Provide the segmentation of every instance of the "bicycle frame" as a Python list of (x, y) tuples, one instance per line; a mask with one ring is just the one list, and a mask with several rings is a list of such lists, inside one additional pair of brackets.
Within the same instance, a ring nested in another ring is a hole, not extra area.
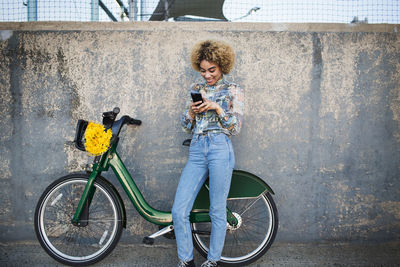
[[(108, 171), (110, 165), (129, 198), (136, 209), (143, 218), (152, 223), (165, 226), (172, 225), (172, 217), (171, 212), (161, 211), (153, 208), (147, 203), (129, 172), (126, 168), (121, 159), (116, 151), (119, 139), (117, 137), (109, 150), (100, 157), (96, 157), (88, 183), (86, 185), (75, 213), (73, 217), (72, 222), (77, 225), (84, 225), (82, 216), (88, 216), (88, 209), (95, 190), (94, 183), (95, 179), (104, 171)], [(255, 198), (267, 191), (274, 193), (270, 187), (266, 183), (256, 176), (247, 172), (235, 170), (232, 177), (231, 188), (227, 199), (240, 198)], [(208, 184), (205, 183), (199, 193), (195, 201), (190, 217), (190, 222), (211, 222), (208, 212), (209, 210)], [(237, 225), (237, 219), (227, 207), (227, 220), (230, 225)]]

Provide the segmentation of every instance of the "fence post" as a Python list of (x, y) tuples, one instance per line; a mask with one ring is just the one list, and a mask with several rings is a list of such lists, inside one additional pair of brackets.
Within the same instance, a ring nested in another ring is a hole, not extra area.
[(164, 5), (165, 13), (164, 20), (167, 21), (168, 21), (169, 17), (169, 7), (168, 0), (164, 0)]
[(138, 13), (138, 0), (129, 0), (129, 20), (132, 21), (138, 21), (137, 15)]
[(28, 16), (28, 21), (36, 21), (38, 20), (37, 11), (37, 0), (28, 0), (27, 3), (28, 10), (27, 8)]
[(99, 21), (99, 0), (91, 0), (91, 21)]

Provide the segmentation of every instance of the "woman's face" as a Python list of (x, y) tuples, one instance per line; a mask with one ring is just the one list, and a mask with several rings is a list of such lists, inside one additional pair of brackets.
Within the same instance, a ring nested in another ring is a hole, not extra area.
[(211, 86), (216, 84), (222, 77), (222, 74), (221, 69), (218, 64), (204, 60), (200, 62), (200, 70), (202, 77), (206, 80), (207, 84)]

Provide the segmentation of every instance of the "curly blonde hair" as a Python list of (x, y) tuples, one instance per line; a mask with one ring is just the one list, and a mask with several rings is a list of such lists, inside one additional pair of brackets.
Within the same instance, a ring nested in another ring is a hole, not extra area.
[(205, 60), (219, 65), (223, 74), (228, 74), (232, 69), (234, 65), (235, 59), (235, 55), (233, 49), (227, 44), (221, 41), (211, 40), (206, 40), (198, 43), (194, 46), (191, 52), (191, 65), (195, 71), (200, 71), (200, 64), (202, 60)]

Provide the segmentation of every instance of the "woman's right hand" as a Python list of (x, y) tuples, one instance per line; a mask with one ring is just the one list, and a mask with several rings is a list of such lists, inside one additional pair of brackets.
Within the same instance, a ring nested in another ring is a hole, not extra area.
[(202, 102), (203, 101), (198, 101), (196, 102), (192, 102), (189, 110), (189, 115), (191, 115), (194, 119), (195, 115), (195, 114), (200, 113), (199, 111), (199, 107)]

